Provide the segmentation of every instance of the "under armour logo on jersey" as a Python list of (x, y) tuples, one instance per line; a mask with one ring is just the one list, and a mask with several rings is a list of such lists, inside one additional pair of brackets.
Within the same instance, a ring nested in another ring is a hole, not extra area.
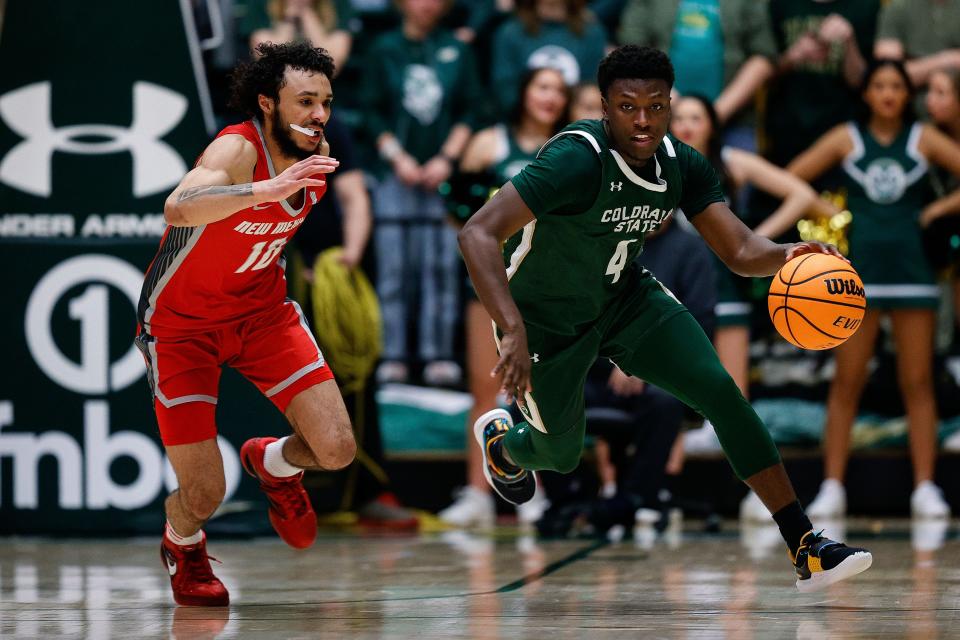
[[(86, 155), (102, 155), (128, 150), (133, 158), (133, 195), (139, 199), (175, 186), (186, 171), (186, 165), (178, 153), (160, 138), (176, 127), (187, 111), (188, 101), (181, 94), (161, 86), (146, 82), (135, 82), (133, 86), (133, 119), (129, 128), (105, 124), (87, 124), (54, 128), (51, 118), (51, 82), (38, 82), (9, 92), (0, 98), (0, 115), (10, 129), (23, 138), (0, 162), (0, 181), (14, 188), (39, 197), (49, 197), (52, 193), (52, 157), (54, 151)], [(94, 141), (82, 140), (91, 137), (101, 139)]]
[(616, 191), (621, 191), (623, 184), (621, 180), (620, 182), (611, 182), (610, 185), (610, 190), (611, 192)]
[(538, 353), (534, 353), (531, 357), (530, 355), (530, 360), (534, 363), (538, 363), (540, 359)]

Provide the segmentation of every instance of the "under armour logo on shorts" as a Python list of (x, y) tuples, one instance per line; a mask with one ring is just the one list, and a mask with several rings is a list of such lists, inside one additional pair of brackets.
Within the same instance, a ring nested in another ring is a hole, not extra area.
[[(54, 128), (51, 119), (51, 83), (47, 81), (31, 84), (9, 92), (0, 97), (0, 115), (10, 129), (23, 138), (0, 162), (0, 181), (14, 188), (39, 197), (49, 197), (52, 193), (52, 157), (54, 151), (86, 155), (102, 155), (129, 150), (133, 160), (133, 196), (140, 198), (159, 192), (176, 185), (187, 169), (182, 157), (161, 138), (178, 125), (188, 109), (188, 100), (177, 92), (155, 84), (141, 81), (133, 84), (133, 119), (129, 128), (106, 124), (85, 124)], [(85, 137), (106, 138), (98, 141), (80, 140)]]
[(623, 185), (622, 181), (618, 182), (611, 182), (610, 185), (610, 190), (611, 192), (616, 191), (622, 191), (622, 185)]

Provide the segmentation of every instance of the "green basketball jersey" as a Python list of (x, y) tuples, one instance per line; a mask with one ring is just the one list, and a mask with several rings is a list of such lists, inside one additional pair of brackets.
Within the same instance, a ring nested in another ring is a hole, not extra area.
[(603, 122), (596, 120), (583, 120), (570, 125), (544, 145), (536, 160), (511, 180), (519, 194), (537, 218), (505, 243), (504, 256), (511, 292), (526, 322), (557, 333), (578, 334), (595, 321), (616, 297), (630, 288), (640, 273), (634, 261), (642, 249), (645, 234), (655, 229), (680, 206), (690, 218), (712, 203), (724, 200), (715, 172), (703, 156), (673, 138), (666, 136), (654, 156), (638, 173), (610, 146)]
[(850, 259), (864, 282), (869, 303), (881, 303), (888, 298), (937, 298), (935, 276), (926, 258), (923, 246), (919, 216), (924, 207), (934, 199), (927, 160), (917, 149), (923, 126), (919, 123), (904, 127), (890, 145), (881, 145), (865, 125), (849, 123), (847, 129), (854, 147), (842, 163), (848, 195), (847, 205), (854, 217), (849, 231)]

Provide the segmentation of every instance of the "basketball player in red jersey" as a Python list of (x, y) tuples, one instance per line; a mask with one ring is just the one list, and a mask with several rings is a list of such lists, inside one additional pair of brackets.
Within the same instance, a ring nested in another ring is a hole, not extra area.
[(288, 418), (294, 433), (284, 438), (255, 438), (244, 443), (240, 453), (245, 470), (258, 479), (270, 502), (269, 518), (280, 537), (293, 548), (307, 548), (316, 539), (316, 517), (301, 483), (304, 468), (338, 470), (353, 461), (356, 446), (348, 415), (336, 384), (297, 303), (287, 298), (282, 250), (326, 188), (324, 175), (337, 169), (322, 132), (331, 112), (333, 63), (327, 51), (302, 43), (259, 46), (257, 59), (238, 68), (233, 77), (234, 104), (252, 119), (223, 129), (166, 201), (164, 215), (169, 226), (145, 278), (138, 310), (140, 329), (136, 340), (146, 360), (161, 437), (180, 486), (165, 501), (167, 523), (161, 549), (162, 560), (170, 575), (174, 598), (180, 605), (221, 606), (229, 603), (228, 591), (211, 571), (202, 526), (220, 504), (225, 494), (225, 476), (216, 438), (215, 411), (221, 365), (229, 365), (255, 384)]

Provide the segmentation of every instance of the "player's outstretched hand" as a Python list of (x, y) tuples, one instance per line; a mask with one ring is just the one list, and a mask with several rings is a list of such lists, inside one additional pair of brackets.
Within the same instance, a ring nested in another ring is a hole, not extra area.
[(278, 175), (271, 179), (253, 183), (254, 194), (264, 197), (262, 202), (275, 202), (284, 200), (303, 188), (312, 186), (317, 187), (324, 185), (325, 181), (319, 175), (333, 172), (339, 166), (339, 162), (333, 158), (321, 155), (313, 155), (292, 165)]
[(516, 331), (504, 333), (500, 341), (500, 358), (497, 364), (491, 372), (491, 377), (496, 377), (502, 374), (501, 392), (505, 393), (508, 404), (516, 400), (519, 406), (525, 407), (525, 393), (532, 391), (530, 380), (531, 359), (529, 354), (525, 329), (521, 328)]
[(839, 258), (849, 263), (848, 259), (844, 257), (834, 245), (812, 241), (791, 244), (786, 251), (786, 261), (788, 262), (798, 256), (810, 253), (821, 253), (831, 255)]

